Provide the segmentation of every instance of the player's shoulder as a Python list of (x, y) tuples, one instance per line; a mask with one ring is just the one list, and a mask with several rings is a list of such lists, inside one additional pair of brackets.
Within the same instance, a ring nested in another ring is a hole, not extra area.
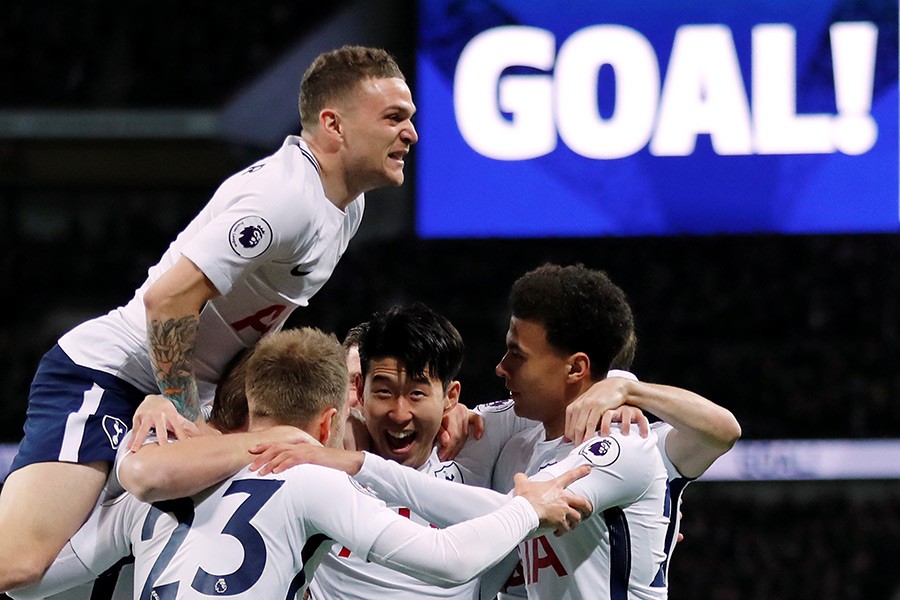
[(319, 174), (319, 168), (312, 154), (301, 139), (296, 136), (288, 136), (282, 146), (272, 154), (253, 163), (236, 172), (223, 183), (219, 190), (225, 197), (241, 198), (265, 197), (268, 203), (277, 206), (285, 201), (293, 204), (296, 210), (297, 203), (314, 205), (324, 195)]

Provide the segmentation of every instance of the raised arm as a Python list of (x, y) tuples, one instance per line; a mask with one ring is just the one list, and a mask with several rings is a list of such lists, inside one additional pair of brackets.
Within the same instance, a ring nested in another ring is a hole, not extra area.
[(666, 440), (665, 449), (669, 459), (682, 475), (691, 478), (699, 477), (718, 458), (730, 450), (741, 436), (741, 429), (739, 423), (730, 411), (697, 394), (680, 388), (657, 384), (630, 382), (629, 403), (655, 415), (673, 427)]
[(577, 443), (589, 432), (596, 430), (605, 414), (608, 422), (610, 412), (624, 405), (633, 406), (659, 417), (674, 428), (666, 441), (666, 455), (683, 476), (691, 478), (699, 477), (720, 456), (732, 448), (741, 435), (740, 426), (731, 412), (695, 393), (677, 387), (641, 382), (631, 377), (612, 376), (597, 383), (587, 392), (567, 408), (566, 434)]

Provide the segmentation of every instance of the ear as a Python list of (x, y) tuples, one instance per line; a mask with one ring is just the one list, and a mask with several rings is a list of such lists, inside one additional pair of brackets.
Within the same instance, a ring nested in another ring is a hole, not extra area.
[(577, 383), (585, 380), (590, 381), (591, 376), (590, 367), (590, 360), (587, 354), (581, 352), (577, 352), (569, 357), (568, 364), (569, 369), (566, 381), (568, 383)]
[(458, 403), (461, 391), (461, 385), (459, 381), (452, 381), (449, 385), (444, 397), (444, 411), (445, 413), (453, 409)]
[(355, 376), (355, 389), (357, 400), (360, 407), (364, 406), (364, 384), (365, 382), (360, 373)]
[(343, 137), (343, 131), (340, 117), (336, 111), (332, 109), (326, 108), (321, 111), (319, 115), (319, 126), (324, 135), (333, 140), (340, 141)]
[(332, 430), (335, 426), (334, 420), (341, 417), (335, 407), (327, 407), (320, 415), (316, 429), (316, 436), (319, 442), (323, 445), (327, 445)]

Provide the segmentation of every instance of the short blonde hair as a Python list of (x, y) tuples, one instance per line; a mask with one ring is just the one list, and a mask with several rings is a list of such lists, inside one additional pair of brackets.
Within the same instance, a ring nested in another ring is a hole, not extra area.
[(341, 413), (346, 401), (348, 381), (345, 353), (336, 337), (314, 328), (300, 328), (284, 330), (263, 338), (257, 345), (247, 363), (246, 382), (246, 391), (251, 421), (255, 417), (270, 418), (279, 424), (303, 427), (327, 408), (334, 407)]

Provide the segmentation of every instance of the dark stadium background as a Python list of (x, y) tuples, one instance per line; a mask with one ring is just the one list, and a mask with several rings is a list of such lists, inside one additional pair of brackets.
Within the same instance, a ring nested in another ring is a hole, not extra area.
[[(415, 13), (412, 1), (389, 0), (369, 8), (368, 27), (328, 26), (358, 5), (349, 1), (320, 5), (283, 0), (261, 0), (254, 3), (61, 1), (35, 3), (11, 0), (0, 9), (0, 215), (3, 245), (0, 271), (0, 443), (15, 444), (20, 438), (29, 383), (40, 356), (71, 326), (125, 302), (168, 243), (204, 203), (223, 177), (275, 149), (284, 135), (299, 131), (293, 123), (264, 145), (242, 130), (229, 137), (148, 132), (124, 117), (123, 134), (107, 123), (61, 136), (51, 128), (19, 130), (23, 113), (53, 118), (57, 111), (176, 111), (210, 115), (233, 100), (289, 51), (307, 43), (306, 56), (349, 41), (383, 45), (395, 54), (412, 80)], [(578, 262), (607, 270), (628, 294), (635, 311), (640, 339), (635, 370), (644, 380), (687, 387), (733, 410), (743, 428), (743, 440), (896, 438), (900, 429), (900, 237), (891, 234), (806, 236), (755, 235), (651, 238), (420, 240), (414, 236), (414, 168), (404, 188), (371, 193), (363, 227), (332, 278), (307, 309), (295, 312), (290, 325), (314, 325), (341, 336), (374, 310), (421, 299), (452, 319), (467, 342), (462, 399), (470, 405), (503, 397), (505, 389), (492, 370), (502, 354), (507, 317), (504, 297), (512, 280), (543, 261)], [(672, 564), (670, 594), (673, 599), (900, 598), (900, 576), (895, 566), (900, 540), (900, 487), (896, 480), (781, 482), (696, 482), (685, 493), (683, 534)], [(292, 106), (301, 73), (297, 71), (283, 100)], [(261, 100), (256, 111), (270, 110)]]

